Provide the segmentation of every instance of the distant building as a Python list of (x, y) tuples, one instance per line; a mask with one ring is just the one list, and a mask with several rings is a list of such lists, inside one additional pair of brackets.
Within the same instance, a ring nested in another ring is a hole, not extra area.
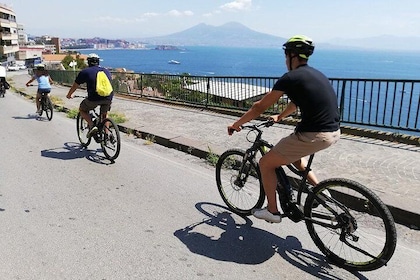
[(61, 47), (60, 38), (56, 37), (52, 37), (51, 40), (51, 44), (54, 45), (54, 53), (57, 54), (61, 53)]
[(16, 16), (13, 10), (5, 5), (0, 3), (0, 63), (5, 66), (14, 64), (16, 59), (15, 58), (16, 54), (19, 50), (18, 25), (16, 21)]
[(18, 42), (19, 46), (24, 46), (28, 44), (28, 35), (26, 33), (22, 24), (18, 24)]
[(34, 65), (42, 62), (42, 55), (44, 51), (44, 46), (42, 45), (29, 45), (27, 46), (23, 46), (19, 47), (19, 50), (16, 55), (16, 59), (18, 60), (25, 61), (25, 65), (30, 68), (34, 66)]

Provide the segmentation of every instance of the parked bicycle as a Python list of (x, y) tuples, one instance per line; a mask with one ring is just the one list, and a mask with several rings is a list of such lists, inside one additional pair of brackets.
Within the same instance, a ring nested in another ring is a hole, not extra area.
[[(396, 248), (397, 236), (394, 220), (388, 208), (375, 193), (361, 184), (352, 180), (341, 178), (327, 179), (321, 182), (314, 188), (307, 183), (307, 178), (315, 154), (311, 154), (305, 171), (300, 171), (292, 165), (277, 168), (276, 172), (278, 180), (277, 191), (282, 212), (282, 217), (286, 217), (295, 222), (304, 221), (310, 236), (316, 245), (329, 261), (348, 270), (368, 271), (377, 269), (385, 265), (391, 258)], [(242, 126), (242, 129), (248, 129), (247, 140), (253, 144), (246, 151), (238, 149), (229, 149), (220, 156), (216, 166), (216, 178), (218, 190), (223, 200), (232, 212), (242, 216), (251, 215), (251, 210), (255, 208), (261, 208), (265, 200), (265, 194), (261, 180), (261, 175), (256, 159), (258, 155), (263, 155), (274, 146), (262, 139), (263, 127), (270, 127), (275, 123), (271, 120), (258, 124)], [(293, 188), (291, 182), (297, 182)], [(250, 138), (253, 133), (254, 139)]]
[[(106, 158), (110, 160), (110, 161), (114, 161), (119, 155), (121, 147), (121, 142), (119, 129), (117, 124), (110, 118), (102, 119), (98, 107), (89, 112), (95, 125), (98, 127), (98, 132), (93, 135), (88, 137), (89, 127), (88, 123), (78, 112), (77, 119), (77, 133), (79, 140), (83, 147), (88, 147), (91, 142), (92, 138), (98, 143), (100, 143), (103, 152)], [(82, 97), (80, 96), (74, 96), (77, 97)]]

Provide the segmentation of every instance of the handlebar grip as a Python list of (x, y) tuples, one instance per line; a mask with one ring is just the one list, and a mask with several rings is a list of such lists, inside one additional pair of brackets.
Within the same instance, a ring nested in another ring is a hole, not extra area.
[(270, 127), (270, 126), (274, 125), (275, 121), (272, 119), (270, 119), (266, 121), (265, 125), (266, 127)]
[(228, 128), (228, 134), (231, 135), (235, 132), (236, 132), (236, 130), (231, 128)]

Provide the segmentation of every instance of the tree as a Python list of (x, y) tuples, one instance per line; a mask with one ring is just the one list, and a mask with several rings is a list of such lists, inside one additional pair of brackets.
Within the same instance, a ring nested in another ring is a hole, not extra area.
[[(76, 70), (80, 70), (86, 68), (87, 66), (84, 59), (80, 57), (80, 54), (76, 52), (72, 53), (68, 52), (67, 54), (61, 62), (63, 66), (64, 66), (66, 70), (73, 70), (73, 67), (69, 66), (72, 61), (76, 61), (75, 71)], [(75, 56), (76, 58), (73, 57)]]

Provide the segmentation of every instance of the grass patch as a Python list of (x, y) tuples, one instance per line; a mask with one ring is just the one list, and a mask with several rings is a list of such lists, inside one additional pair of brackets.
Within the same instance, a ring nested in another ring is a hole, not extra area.
[(114, 112), (110, 112), (109, 111), (108, 116), (111, 118), (118, 124), (126, 122), (127, 120), (126, 116), (122, 113)]
[[(118, 124), (125, 122), (127, 119), (124, 114), (115, 112), (109, 112), (108, 115), (109, 118), (111, 118)], [(74, 108), (69, 110), (68, 110), (67, 114), (66, 114), (68, 118), (75, 119), (76, 119), (77, 116), (79, 112), (79, 110), (78, 108)]]
[(206, 161), (212, 166), (216, 166), (217, 163), (219, 159), (219, 156), (215, 153), (212, 151), (210, 147), (208, 147), (208, 154), (206, 158)]
[(79, 109), (77, 108), (72, 108), (74, 109), (70, 109), (67, 113), (66, 115), (68, 118), (75, 119), (76, 119), (79, 112)]
[(53, 104), (58, 105), (63, 105), (64, 103), (62, 99), (58, 97), (51, 95), (50, 94), (50, 98)]
[(145, 145), (150, 145), (154, 143), (155, 141), (155, 136), (150, 134), (148, 134), (145, 138)]

